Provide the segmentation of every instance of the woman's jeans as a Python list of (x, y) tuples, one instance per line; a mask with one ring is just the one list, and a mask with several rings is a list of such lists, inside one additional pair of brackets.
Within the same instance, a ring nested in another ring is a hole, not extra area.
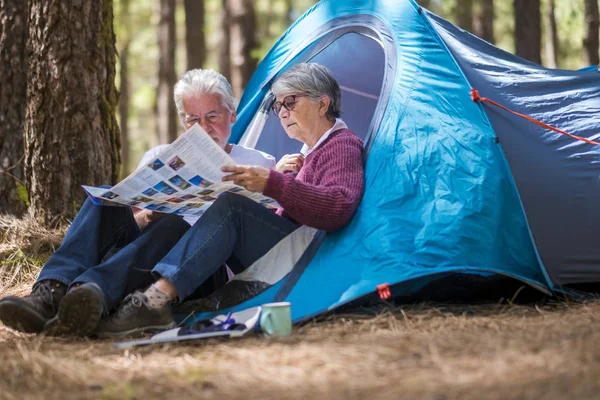
[(92, 282), (97, 284), (103, 290), (105, 297), (105, 307), (109, 310), (116, 306), (127, 294), (149, 285), (155, 281), (150, 271), (178, 242), (191, 226), (180, 217), (170, 214), (162, 216), (140, 232), (130, 207), (97, 206), (87, 199), (68, 230), (60, 247), (49, 259), (40, 273), (38, 281), (52, 279), (59, 281), (65, 284)]
[(237, 274), (243, 271), (265, 254), (282, 239), (296, 229), (298, 225), (255, 202), (243, 196), (224, 192), (202, 216), (198, 222), (186, 232), (179, 241), (154, 268), (153, 272), (157, 278), (161, 276), (167, 279), (175, 286), (180, 300), (186, 298), (201, 284), (209, 278), (225, 263)]

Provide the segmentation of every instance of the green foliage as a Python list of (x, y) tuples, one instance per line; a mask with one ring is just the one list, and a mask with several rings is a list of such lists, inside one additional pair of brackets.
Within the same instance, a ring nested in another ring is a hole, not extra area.
[(513, 0), (495, 0), (494, 4), (495, 22), (494, 31), (496, 43), (497, 46), (511, 53), (515, 52), (514, 33), (515, 29), (513, 11)]
[[(39, 272), (48, 259), (48, 255), (35, 256), (26, 254), (22, 249), (18, 248), (0, 252), (0, 290), (15, 286), (25, 281), (31, 281)], [(6, 238), (1, 238), (3, 243)]]
[(29, 208), (30, 204), (28, 192), (26, 187), (21, 183), (17, 181), (16, 182), (16, 192), (18, 200), (22, 202)]
[(134, 382), (130, 381), (126, 381), (124, 382), (117, 382), (111, 385), (106, 385), (100, 394), (100, 399), (107, 400), (131, 400), (136, 399), (136, 392), (138, 391)]
[(9, 266), (13, 267), (25, 265), (35, 268), (40, 268), (44, 265), (47, 260), (47, 257), (39, 257), (29, 256), (24, 253), (21, 249), (16, 249), (13, 253), (7, 254), (3, 254), (3, 258), (0, 263), (4, 268)]
[(558, 63), (560, 68), (569, 69), (578, 69), (584, 67), (582, 53), (582, 41), (584, 29), (584, 6), (582, 0), (572, 1), (556, 0), (556, 7), (555, 11), (556, 15), (559, 44)]

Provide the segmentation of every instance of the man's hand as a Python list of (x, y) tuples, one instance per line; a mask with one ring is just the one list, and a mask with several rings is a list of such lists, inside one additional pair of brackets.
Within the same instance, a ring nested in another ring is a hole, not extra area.
[(132, 207), (132, 211), (134, 215), (134, 218), (139, 228), (143, 229), (152, 222), (159, 218), (164, 214), (148, 210)]
[(231, 173), (230, 175), (226, 175), (221, 179), (225, 182), (230, 181), (237, 185), (241, 186), (250, 191), (262, 193), (266, 186), (269, 175), (269, 170), (265, 168), (256, 166), (245, 166), (238, 165), (234, 166), (226, 166), (222, 168), (222, 171)]
[(274, 169), (277, 171), (282, 173), (290, 171), (293, 172), (298, 173), (302, 167), (304, 162), (304, 155), (297, 153), (295, 154), (289, 154), (285, 155), (281, 158), (277, 164)]

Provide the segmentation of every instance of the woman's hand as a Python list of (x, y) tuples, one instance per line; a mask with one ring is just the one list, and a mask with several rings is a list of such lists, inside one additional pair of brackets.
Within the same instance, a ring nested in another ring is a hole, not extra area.
[(282, 173), (290, 171), (293, 172), (298, 173), (302, 167), (304, 162), (304, 155), (297, 153), (295, 154), (288, 154), (283, 156), (279, 161), (275, 167), (275, 170)]
[(152, 222), (161, 217), (164, 214), (148, 210), (132, 207), (132, 211), (134, 215), (134, 218), (138, 226), (141, 230), (143, 229)]
[(266, 186), (269, 175), (269, 170), (265, 168), (256, 166), (249, 166), (238, 165), (234, 166), (226, 166), (222, 168), (222, 171), (231, 173), (230, 175), (226, 175), (221, 179), (225, 182), (230, 181), (237, 185), (241, 186), (252, 192), (263, 192)]

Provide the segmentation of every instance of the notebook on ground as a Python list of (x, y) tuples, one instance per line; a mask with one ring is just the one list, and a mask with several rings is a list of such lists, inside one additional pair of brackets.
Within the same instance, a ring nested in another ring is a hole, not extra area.
[(219, 315), (213, 318), (194, 322), (191, 324), (161, 332), (148, 339), (137, 340), (115, 343), (114, 346), (121, 348), (133, 347), (144, 345), (182, 341), (224, 336), (233, 337), (238, 337), (244, 335), (255, 327), (259, 319), (261, 311), (261, 307), (255, 307), (233, 313)]

